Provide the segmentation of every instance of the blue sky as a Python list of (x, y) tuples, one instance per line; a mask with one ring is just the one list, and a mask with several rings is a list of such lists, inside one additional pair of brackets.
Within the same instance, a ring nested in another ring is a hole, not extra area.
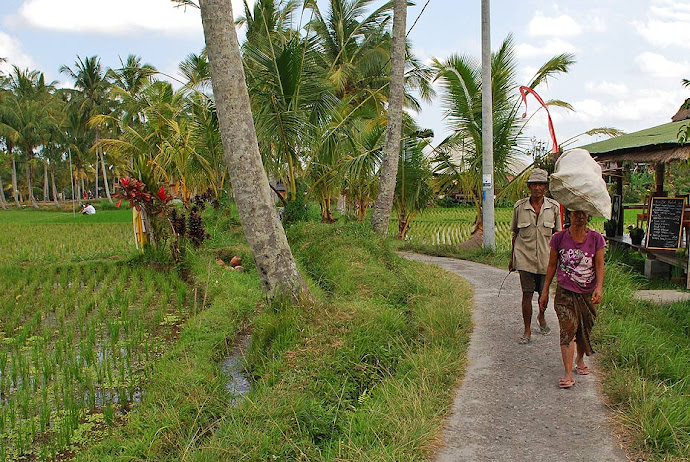
[[(491, 4), (492, 44), (494, 48), (511, 32), (517, 46), (520, 78), (526, 83), (539, 65), (555, 54), (566, 52), (574, 53), (577, 61), (570, 73), (539, 89), (543, 99), (563, 99), (575, 106), (575, 113), (556, 108), (552, 112), (557, 138), (563, 141), (594, 127), (613, 127), (629, 132), (667, 122), (690, 93), (679, 81), (690, 76), (690, 3), (684, 0), (581, 0), (577, 1), (495, 0)], [(7, 57), (10, 64), (42, 70), (49, 80), (66, 81), (57, 69), (64, 64), (72, 66), (77, 56), (100, 56), (104, 65), (115, 67), (129, 54), (134, 53), (163, 72), (174, 75), (179, 62), (189, 53), (197, 53), (203, 48), (203, 35), (198, 11), (177, 9), (167, 0), (1, 0), (0, 5), (0, 57)], [(430, 0), (410, 35), (416, 54), (426, 61), (434, 57), (444, 59), (454, 53), (480, 57), (480, 0)], [(435, 129), (437, 142), (448, 132), (439, 101), (426, 106), (418, 118), (420, 125)], [(530, 122), (527, 134), (548, 140), (546, 121), (541, 110)], [(412, 25), (427, 1), (418, 0), (408, 11), (408, 28)], [(529, 114), (537, 108), (536, 101), (529, 99)], [(232, 0), (237, 12), (241, 2)], [(584, 136), (579, 144), (592, 141)]]

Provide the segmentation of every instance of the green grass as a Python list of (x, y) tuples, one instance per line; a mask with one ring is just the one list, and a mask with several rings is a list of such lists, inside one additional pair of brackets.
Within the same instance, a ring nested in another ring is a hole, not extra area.
[(607, 261), (604, 299), (594, 331), (595, 348), (601, 352), (600, 359), (605, 368), (604, 390), (611, 402), (618, 410), (618, 419), (630, 434), (632, 450), (647, 453), (648, 460), (663, 461), (690, 461), (690, 302), (684, 302), (661, 306), (634, 300), (632, 294), (639, 286), (640, 276), (614, 259)]
[[(352, 224), (341, 226), (307, 224), (291, 227), (290, 238), (302, 270), (311, 279), (316, 304), (265, 311), (255, 321), (248, 367), (255, 379), (255, 388), (238, 410), (230, 410), (210, 440), (191, 460), (423, 460), (431, 449), (452, 396), (452, 390), (464, 366), (463, 359), (470, 333), (470, 302), (466, 283), (446, 275), (439, 270), (400, 260), (364, 225)], [(448, 298), (460, 301), (452, 304), (447, 303)]]
[[(470, 330), (470, 298), (467, 284), (436, 269), (399, 259), (364, 225), (297, 224), (290, 227), (290, 237), (296, 256), (314, 294), (314, 301), (301, 306), (263, 306), (254, 269), (242, 274), (224, 271), (211, 264), (209, 273), (211, 304), (203, 314), (188, 321), (179, 346), (162, 360), (139, 411), (123, 428), (80, 457), (85, 460), (284, 460), (424, 460), (439, 434), (443, 417), (451, 402), (454, 386), (462, 372)], [(231, 406), (212, 361), (227, 353), (227, 340), (241, 329), (252, 329), (252, 342), (245, 366), (254, 379), (252, 390), (238, 406)], [(209, 256), (201, 256), (194, 264), (194, 274), (205, 274), (210, 258), (226, 248), (220, 246)], [(190, 378), (189, 369), (202, 372)], [(447, 304), (448, 296), (459, 302)], [(235, 241), (233, 250), (243, 250)]]
[[(470, 331), (471, 294), (466, 283), (437, 269), (400, 259), (364, 225), (293, 224), (288, 231), (296, 258), (315, 298), (304, 305), (266, 305), (249, 249), (243, 239), (235, 208), (207, 213), (212, 238), (201, 251), (187, 253), (187, 283), (180, 286), (175, 272), (158, 255), (133, 257), (128, 213), (103, 211), (99, 223), (61, 213), (24, 211), (0, 216), (7, 232), (0, 246), (19, 245), (28, 250), (29, 231), (45, 225), (45, 247), (23, 251), (1, 262), (0, 269), (10, 276), (2, 281), (3, 336), (2, 350), (11, 360), (23, 358), (16, 371), (41, 375), (54, 364), (53, 372), (37, 390), (9, 391), (13, 403), (0, 411), (0, 458), (12, 459), (20, 453), (40, 459), (73, 454), (80, 460), (300, 460), (424, 460), (433, 449), (462, 370)], [(252, 332), (252, 342), (245, 367), (253, 379), (253, 389), (239, 405), (233, 405), (219, 361), (228, 355), (237, 332)], [(114, 242), (102, 258), (89, 253), (88, 245), (57, 252), (49, 244), (62, 248), (77, 236), (82, 240), (92, 225), (102, 247)], [(215, 264), (215, 259), (242, 255), (246, 273), (229, 272)], [(133, 335), (144, 357), (135, 361), (135, 353), (120, 354), (119, 346), (134, 345)], [(112, 390), (122, 397), (122, 406), (110, 398), (99, 402), (100, 390)], [(62, 338), (70, 338), (69, 346), (58, 345)], [(35, 428), (45, 419), (45, 429)]]

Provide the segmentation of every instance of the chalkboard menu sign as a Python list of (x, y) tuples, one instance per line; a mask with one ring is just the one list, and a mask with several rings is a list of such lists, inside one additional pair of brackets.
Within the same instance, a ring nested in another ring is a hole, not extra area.
[(680, 247), (681, 229), (682, 221), (685, 202), (685, 198), (674, 198), (652, 197), (650, 205), (649, 219), (647, 231), (647, 236), (646, 247), (653, 249), (676, 249)]

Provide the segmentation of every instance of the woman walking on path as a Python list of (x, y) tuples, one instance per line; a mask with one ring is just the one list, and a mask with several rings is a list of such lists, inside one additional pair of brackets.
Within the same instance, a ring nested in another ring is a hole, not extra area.
[(593, 352), (590, 342), (590, 332), (596, 317), (596, 306), (601, 302), (604, 274), (604, 254), (605, 240), (601, 234), (587, 227), (589, 216), (586, 212), (575, 211), (571, 212), (571, 227), (554, 235), (550, 243), (550, 256), (545, 281), (545, 288), (539, 300), (540, 309), (545, 309), (548, 301), (548, 289), (555, 274), (557, 275), (557, 287), (554, 304), (560, 327), (560, 347), (565, 372), (559, 383), (560, 388), (571, 388), (575, 383), (573, 376), (573, 359), (576, 348), (575, 371), (578, 375), (589, 375), (589, 370), (584, 361), (584, 354), (590, 356)]

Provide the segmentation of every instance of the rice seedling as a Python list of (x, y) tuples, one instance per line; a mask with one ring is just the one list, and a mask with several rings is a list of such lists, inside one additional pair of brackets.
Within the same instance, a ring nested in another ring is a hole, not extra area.
[(65, 214), (17, 213), (0, 224), (0, 323), (0, 461), (20, 459), (52, 459), (79, 448), (99, 418), (106, 425), (114, 425), (121, 413), (127, 412), (139, 395), (150, 369), (145, 362), (160, 354), (163, 344), (151, 341), (154, 332), (159, 340), (168, 337), (173, 327), (163, 320), (174, 315), (176, 322), (186, 317), (186, 286), (174, 273), (161, 273), (152, 268), (122, 264), (116, 260), (125, 258), (132, 251), (131, 222), (73, 222)]

